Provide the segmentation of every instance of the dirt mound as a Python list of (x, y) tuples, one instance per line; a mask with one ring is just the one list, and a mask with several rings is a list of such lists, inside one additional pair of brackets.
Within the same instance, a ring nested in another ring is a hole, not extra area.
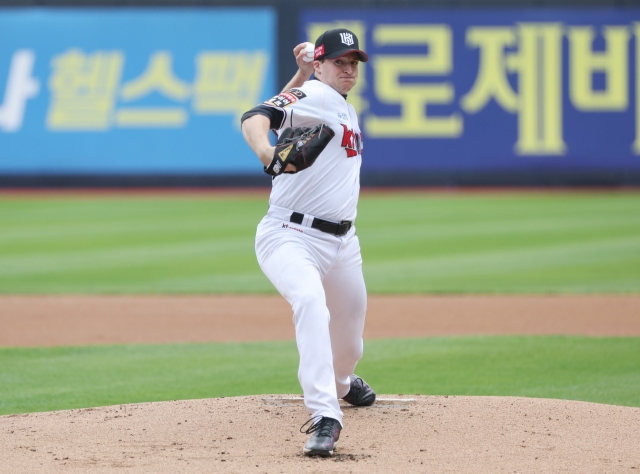
[(345, 407), (345, 426), (335, 456), (329, 459), (312, 459), (302, 456), (302, 447), (307, 437), (297, 430), (309, 418), (302, 404), (283, 395), (273, 395), (137, 404), (0, 417), (0, 447), (2, 472), (20, 473), (83, 472), (126, 473), (213, 473), (370, 472), (538, 472), (636, 472), (629, 469), (640, 469), (640, 409), (572, 401), (506, 397), (380, 396), (378, 404), (368, 408)]

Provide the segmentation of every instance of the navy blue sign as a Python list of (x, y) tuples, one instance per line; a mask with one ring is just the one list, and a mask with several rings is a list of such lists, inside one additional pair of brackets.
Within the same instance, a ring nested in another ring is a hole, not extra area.
[(326, 28), (347, 27), (356, 33), (371, 61), (361, 65), (359, 84), (348, 96), (358, 112), (364, 135), (363, 170), (483, 171), (504, 170), (640, 170), (640, 22), (640, 10), (605, 9), (599, 10), (455, 10), (447, 11), (418, 10), (308, 10), (301, 17), (303, 40), (314, 41)]

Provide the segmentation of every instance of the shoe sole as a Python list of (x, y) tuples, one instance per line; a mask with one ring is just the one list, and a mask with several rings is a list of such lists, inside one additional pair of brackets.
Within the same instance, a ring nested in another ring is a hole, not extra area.
[(304, 455), (309, 456), (314, 456), (329, 457), (333, 456), (333, 455), (338, 443), (336, 442), (331, 450), (326, 450), (309, 448), (303, 447), (303, 451)]
[(328, 450), (323, 450), (309, 449), (303, 448), (304, 455), (308, 456), (312, 456), (329, 457), (333, 456), (334, 451), (333, 450), (327, 451)]
[(367, 399), (364, 401), (357, 404), (355, 404), (348, 402), (346, 403), (350, 403), (352, 406), (363, 407), (368, 406), (372, 406), (375, 402), (376, 399), (376, 395), (374, 393), (371, 399), (372, 400)]
[(370, 406), (374, 404), (376, 399), (376, 394), (374, 393), (370, 401), (368, 400), (364, 403), (363, 403), (359, 406)]

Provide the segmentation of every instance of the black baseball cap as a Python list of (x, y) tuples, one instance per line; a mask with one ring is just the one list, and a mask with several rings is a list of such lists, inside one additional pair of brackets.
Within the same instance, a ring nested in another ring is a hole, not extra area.
[(349, 30), (342, 28), (325, 31), (316, 41), (315, 46), (314, 59), (319, 60), (324, 58), (335, 59), (350, 53), (354, 52), (358, 54), (360, 61), (364, 62), (368, 62), (368, 55), (359, 49), (359, 44), (357, 36)]

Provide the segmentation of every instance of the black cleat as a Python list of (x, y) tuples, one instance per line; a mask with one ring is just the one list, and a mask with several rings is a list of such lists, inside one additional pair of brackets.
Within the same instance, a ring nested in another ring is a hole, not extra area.
[(364, 380), (356, 375), (350, 375), (351, 380), (350, 389), (347, 395), (342, 399), (354, 406), (372, 406), (376, 399), (376, 394)]
[(328, 457), (332, 456), (340, 435), (341, 427), (340, 422), (332, 418), (324, 417), (320, 417), (313, 425), (304, 431), (303, 430), (307, 424), (314, 421), (314, 418), (310, 419), (301, 427), (300, 431), (306, 434), (313, 433), (310, 439), (308, 440), (303, 449), (304, 454), (308, 456), (317, 456)]

